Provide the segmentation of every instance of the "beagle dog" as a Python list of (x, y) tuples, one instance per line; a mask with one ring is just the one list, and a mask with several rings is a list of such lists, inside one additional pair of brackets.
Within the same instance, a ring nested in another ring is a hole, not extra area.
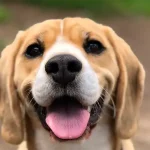
[(143, 97), (145, 74), (143, 67), (127, 43), (116, 34), (110, 27), (99, 24), (89, 19), (83, 18), (66, 18), (61, 20), (49, 20), (36, 24), (24, 31), (20, 31), (13, 42), (2, 51), (0, 61), (0, 107), (1, 129), (1, 136), (8, 142), (14, 144), (20, 144), (19, 150), (93, 150), (135, 150), (130, 139), (134, 134), (137, 128), (138, 114)]

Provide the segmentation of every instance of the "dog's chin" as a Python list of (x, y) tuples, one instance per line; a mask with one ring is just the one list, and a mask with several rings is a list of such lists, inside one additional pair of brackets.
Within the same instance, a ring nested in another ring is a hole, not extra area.
[(98, 99), (96, 103), (91, 106), (87, 106), (83, 105), (79, 99), (65, 95), (64, 96), (54, 99), (52, 104), (51, 105), (47, 107), (43, 107), (39, 105), (34, 103), (35, 110), (37, 113), (40, 121), (42, 125), (49, 133), (51, 138), (55, 141), (63, 141), (63, 142), (67, 141), (87, 139), (91, 134), (92, 129), (96, 126), (99, 119), (101, 115), (102, 109), (103, 108), (104, 96), (102, 96)]

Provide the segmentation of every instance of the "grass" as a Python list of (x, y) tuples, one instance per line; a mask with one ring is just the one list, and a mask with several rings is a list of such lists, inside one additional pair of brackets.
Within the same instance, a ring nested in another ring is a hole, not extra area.
[(150, 16), (150, 0), (22, 0), (30, 4), (38, 5), (45, 8), (53, 8), (65, 10), (81, 10), (86, 11), (99, 16), (104, 15), (141, 15)]

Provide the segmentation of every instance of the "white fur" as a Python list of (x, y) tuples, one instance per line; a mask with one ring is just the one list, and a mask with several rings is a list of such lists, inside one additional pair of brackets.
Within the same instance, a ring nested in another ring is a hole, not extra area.
[(111, 135), (110, 128), (106, 122), (104, 123), (102, 119), (97, 126), (96, 126), (92, 132), (92, 133), (89, 139), (79, 141), (63, 142), (52, 142), (50, 138), (49, 132), (47, 132), (44, 128), (38, 129), (36, 130), (35, 135), (36, 146), (36, 150), (112, 150)]
[[(111, 127), (110, 127), (108, 122), (106, 122), (102, 119), (94, 129), (92, 132), (92, 133), (88, 140), (79, 141), (73, 142), (73, 141), (68, 143), (68, 142), (63, 143), (63, 142), (58, 143), (56, 142), (52, 142), (50, 138), (49, 132), (48, 132), (42, 127), (39, 129), (35, 129), (35, 139), (34, 137), (35, 142), (36, 146), (35, 144), (36, 149), (33, 150), (112, 150), (113, 148), (112, 138)], [(132, 143), (130, 139), (128, 140), (122, 140), (122, 146), (123, 150), (134, 150), (133, 144)], [(26, 140), (19, 145), (18, 150), (28, 150)]]
[(82, 69), (81, 71), (76, 78), (74, 82), (76, 82), (76, 89), (72, 88), (69, 84), (66, 90), (68, 95), (73, 96), (78, 96), (82, 99), (82, 103), (83, 103), (89, 106), (93, 104), (97, 101), (101, 94), (102, 90), (99, 85), (98, 77), (91, 67), (79, 48), (72, 44), (66, 41), (65, 41), (62, 36), (61, 38), (60, 35), (55, 43), (49, 50), (45, 56), (44, 60), (42, 62), (34, 82), (32, 90), (33, 94), (34, 97), (37, 102), (38, 103), (43, 106), (47, 106), (51, 104), (52, 100), (52, 97), (61, 96), (63, 95), (62, 91), (64, 90), (59, 87), (56, 89), (53, 88), (54, 81), (53, 80), (50, 76), (46, 74), (45, 69), (45, 65), (49, 59), (53, 58), (55, 56), (62, 54), (68, 54), (72, 55), (78, 59), (82, 64)]

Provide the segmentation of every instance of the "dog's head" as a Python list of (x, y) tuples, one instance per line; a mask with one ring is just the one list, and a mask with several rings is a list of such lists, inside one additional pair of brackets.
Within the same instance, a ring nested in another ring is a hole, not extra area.
[(142, 100), (145, 74), (142, 66), (125, 41), (120, 38), (112, 29), (106, 26), (98, 24), (88, 19), (74, 18), (67, 18), (63, 20), (49, 20), (35, 25), (26, 30), (18, 33), (13, 43), (5, 48), (1, 54), (0, 65), (0, 114), (2, 122), (1, 132), (4, 139), (11, 143), (19, 143), (23, 140), (24, 116), (25, 114), (30, 115), (27, 111), (29, 105), (32, 105), (38, 116), (41, 123), (46, 130), (53, 133), (58, 139), (65, 139), (70, 140), (77, 139), (84, 136), (87, 129), (89, 130), (97, 124), (104, 106), (111, 102), (112, 97), (116, 107), (115, 126), (115, 132), (118, 137), (123, 138), (131, 138), (137, 127), (138, 112)]

